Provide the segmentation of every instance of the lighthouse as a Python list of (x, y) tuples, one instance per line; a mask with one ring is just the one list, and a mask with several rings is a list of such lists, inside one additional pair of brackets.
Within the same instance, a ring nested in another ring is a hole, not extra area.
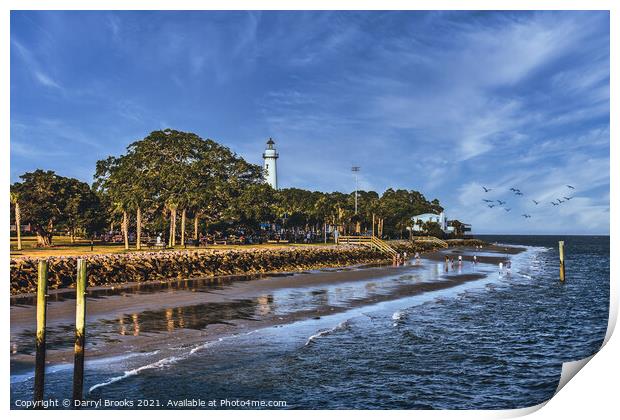
[(265, 179), (266, 181), (272, 188), (277, 189), (277, 169), (276, 162), (279, 156), (277, 152), (274, 147), (275, 142), (270, 137), (267, 143), (267, 147), (263, 154), (264, 161)]

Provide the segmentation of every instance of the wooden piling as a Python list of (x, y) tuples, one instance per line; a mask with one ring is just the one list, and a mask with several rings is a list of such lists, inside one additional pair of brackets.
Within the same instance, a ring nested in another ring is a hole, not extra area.
[(44, 383), (45, 369), (46, 347), (46, 319), (47, 297), (48, 264), (47, 260), (40, 260), (38, 264), (37, 299), (37, 304), (36, 319), (37, 323), (36, 336), (36, 351), (35, 366), (34, 389), (34, 401), (42, 401), (44, 397)]
[(87, 271), (87, 265), (86, 261), (82, 259), (78, 259), (77, 264), (76, 299), (76, 320), (75, 335), (74, 358), (73, 391), (73, 401), (81, 401), (83, 396), (84, 357), (85, 335), (85, 302)]
[(560, 267), (560, 281), (564, 282), (565, 280), (565, 275), (564, 254), (564, 241), (559, 241), (559, 247)]

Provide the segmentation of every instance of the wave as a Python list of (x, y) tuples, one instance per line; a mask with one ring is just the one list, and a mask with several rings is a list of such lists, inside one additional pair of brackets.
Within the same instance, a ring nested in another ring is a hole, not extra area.
[(224, 340), (224, 337), (220, 337), (217, 341), (209, 342), (206, 343), (196, 347), (190, 350), (189, 355), (191, 355), (197, 352), (198, 351), (211, 347), (216, 344)]
[(393, 313), (392, 318), (394, 320), (399, 320), (403, 318), (404, 314), (404, 313), (400, 311), (395, 311), (397, 312)]
[(394, 320), (393, 325), (393, 327), (395, 327), (399, 325), (403, 320), (406, 316), (406, 314), (402, 311), (398, 310), (392, 314), (392, 320)]
[[(127, 378), (138, 375), (141, 372), (147, 370), (165, 368), (179, 361), (184, 360), (201, 350), (208, 348), (223, 341), (225, 337), (221, 337), (216, 341), (210, 341), (193, 348), (190, 351), (183, 355), (173, 356), (166, 357), (155, 362), (126, 371), (121, 375), (109, 379), (103, 382), (96, 384), (89, 388), (88, 392), (89, 394), (96, 389), (104, 387), (120, 381)], [(153, 355), (159, 353), (159, 351), (155, 351), (147, 354)]]
[(96, 389), (104, 387), (117, 382), (121, 380), (138, 374), (142, 371), (146, 370), (166, 367), (182, 359), (182, 358), (173, 356), (171, 357), (165, 358), (153, 363), (130, 370), (124, 372), (124, 374), (110, 379), (104, 382), (95, 385), (89, 388), (88, 392), (89, 394)]
[(349, 325), (349, 321), (345, 320), (337, 325), (336, 327), (329, 329), (320, 330), (320, 331), (310, 336), (307, 340), (304, 346), (307, 346), (314, 342), (317, 339), (324, 336), (332, 333), (336, 331), (341, 330), (345, 328)]

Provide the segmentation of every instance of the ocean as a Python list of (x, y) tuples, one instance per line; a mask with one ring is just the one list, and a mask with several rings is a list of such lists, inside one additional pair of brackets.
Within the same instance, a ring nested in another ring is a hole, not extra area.
[[(357, 305), (330, 315), (300, 319), (290, 323), (254, 329), (211, 340), (206, 336), (203, 344), (188, 346), (168, 341), (163, 348), (141, 353), (135, 352), (87, 363), (85, 381), (86, 399), (94, 401), (117, 401), (115, 408), (137, 408), (138, 400), (150, 408), (193, 408), (197, 400), (218, 402), (212, 408), (365, 409), (507, 409), (527, 407), (549, 400), (556, 390), (563, 362), (581, 359), (597, 352), (606, 334), (609, 310), (609, 236), (505, 236), (481, 236), (486, 241), (525, 247), (526, 251), (512, 256), (512, 268), (501, 272), (493, 264), (465, 265), (462, 270), (485, 276), (453, 287)], [(343, 307), (372, 293), (380, 294), (411, 281), (433, 281), (452, 274), (443, 272), (442, 263), (423, 259), (423, 270), (416, 268), (388, 278), (334, 286), (320, 285), (300, 290), (284, 290), (268, 299), (282, 314), (319, 304)], [(46, 377), (46, 398), (69, 398), (71, 394), (71, 364), (49, 366)], [(32, 375), (15, 371), (11, 377), (11, 403), (32, 397)], [(566, 242), (566, 282), (559, 282), (558, 239)], [(161, 334), (158, 315), (152, 314), (142, 330), (144, 334)], [(183, 328), (205, 329), (205, 308), (191, 312), (194, 323)], [(238, 312), (221, 322), (235, 322)], [(246, 321), (253, 316), (255, 309), (244, 314)], [(71, 343), (70, 328), (64, 332)]]

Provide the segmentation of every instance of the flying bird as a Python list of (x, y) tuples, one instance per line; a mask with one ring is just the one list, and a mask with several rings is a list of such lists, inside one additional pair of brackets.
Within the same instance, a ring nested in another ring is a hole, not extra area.
[(511, 186), (510, 191), (515, 192), (521, 191), (519, 189), (512, 187)]
[(525, 218), (529, 218), (532, 217), (528, 214), (523, 214), (521, 215)]
[(483, 188), (485, 193), (490, 191), (493, 189), (487, 188), (484, 186), (481, 187)]
[(559, 204), (564, 203), (564, 201), (562, 201), (562, 200), (558, 198), (557, 200)]
[(494, 200), (485, 199), (481, 200), (488, 203), (492, 203), (493, 201)]
[(564, 197), (565, 201), (566, 199), (567, 201), (572, 199), (574, 197)]
[(534, 200), (531, 201), (536, 205), (540, 204), (539, 203), (538, 201)]
[(492, 204), (488, 204), (488, 207), (491, 208), (495, 207), (496, 206)]
[(507, 201), (498, 200), (496, 200), (499, 204), (501, 206), (507, 203), (505, 202)]
[(552, 201), (551, 204), (555, 206), (558, 206), (559, 204)]
[(575, 189), (576, 188), (570, 185), (567, 185), (567, 187), (571, 189)]
[(507, 212), (510, 212), (512, 210), (509, 208), (505, 208), (506, 213)]
[(514, 194), (521, 196), (523, 196), (523, 193), (520, 191), (518, 191)]

